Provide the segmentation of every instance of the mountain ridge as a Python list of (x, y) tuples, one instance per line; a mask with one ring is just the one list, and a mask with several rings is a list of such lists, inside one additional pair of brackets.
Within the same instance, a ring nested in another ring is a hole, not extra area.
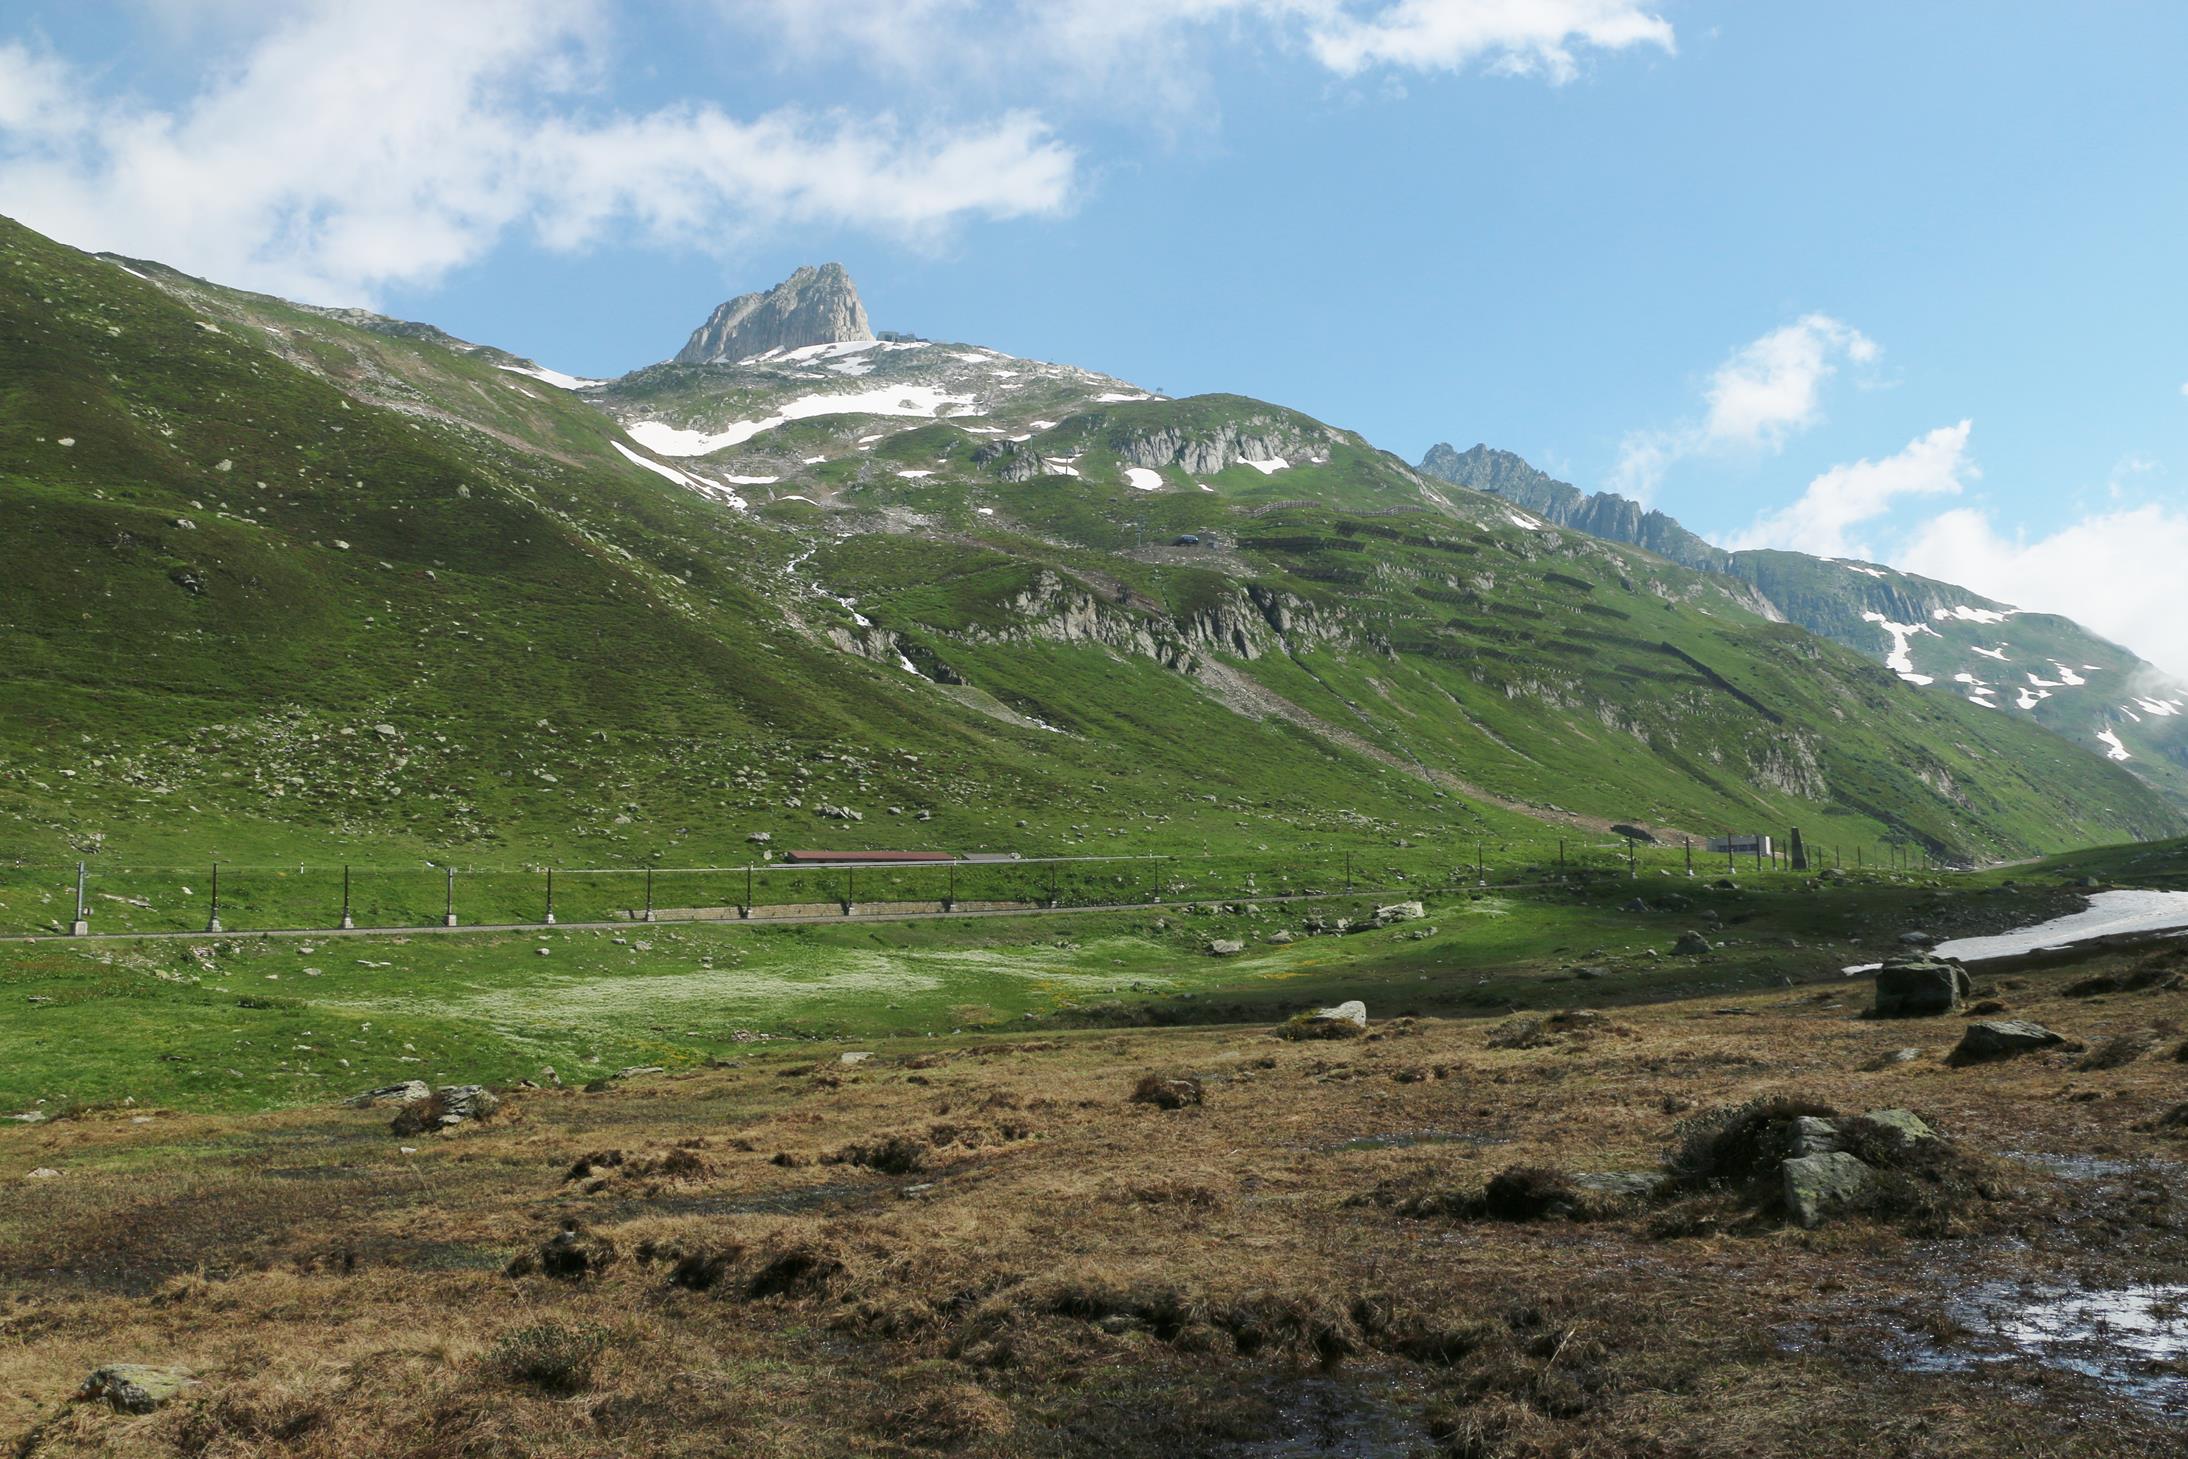
[(1515, 453), (1479, 444), (1464, 452), (1440, 442), (1424, 453), (1420, 470), (1434, 477), (1502, 497), (1574, 530), (1640, 547), (1686, 566), (1748, 582), (1777, 616), (1879, 659), (1911, 685), (1955, 693), (1980, 707), (2027, 712), (2039, 723), (2124, 765), (2182, 803), (2188, 803), (2188, 690), (2124, 647), (2102, 638), (2062, 615), (2034, 613), (1944, 582), (1882, 565), (1776, 549), (1729, 551), (1708, 543), (1668, 515), (1611, 492), (1589, 493), (1540, 471)]
[[(599, 386), (516, 368), (490, 348), (99, 260), (0, 223), (0, 328), (20, 344), (0, 361), (0, 554), (15, 568), (0, 607), (0, 805), (22, 866), (78, 857), (223, 861), (246, 899), (252, 868), (341, 860), (733, 865), (756, 844), (1224, 855), (1267, 843), (1434, 847), (1538, 864), (1623, 822), (1679, 836), (1800, 825), (1815, 844), (1908, 843), (1968, 863), (2181, 830), (2188, 818), (2115, 764), (2032, 726), (1912, 690), (1871, 659), (1755, 612), (1752, 587), (1526, 516), (1501, 497), (1436, 482), (1340, 427), (1246, 396), (1163, 397), (1081, 369), (928, 340), (839, 341), (734, 363), (653, 366)], [(51, 875), (24, 878), (37, 909)]]
[(840, 342), (872, 340), (874, 336), (855, 284), (840, 262), (802, 266), (770, 289), (742, 294), (719, 305), (673, 357), (674, 364), (704, 364), (739, 361), (776, 351)]

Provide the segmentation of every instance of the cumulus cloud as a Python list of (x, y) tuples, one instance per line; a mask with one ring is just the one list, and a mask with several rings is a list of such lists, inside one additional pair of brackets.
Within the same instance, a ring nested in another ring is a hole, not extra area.
[(2188, 559), (2188, 512), (2154, 503), (2088, 516), (2058, 531), (2038, 537), (2002, 533), (1987, 512), (1973, 508), (1952, 509), (1925, 522), (1889, 561), (1905, 570), (1963, 585), (1984, 595), (2031, 610), (2063, 614), (2106, 637), (2127, 646), (2178, 679), (2188, 683), (2188, 616), (2178, 612), (2179, 565)]
[(1620, 458), (1612, 473), (1613, 488), (1646, 501), (1675, 462), (1687, 456), (1776, 452), (1790, 437), (1820, 421), (1822, 389), (1843, 363), (1874, 364), (1881, 352), (1876, 343), (1857, 329), (1829, 315), (1812, 312), (1739, 348), (1712, 373), (1702, 393), (1706, 411), (1700, 419), (1672, 428), (1631, 432), (1621, 443)]
[(1734, 549), (1780, 548), (1833, 557), (1877, 558), (1868, 546), (1849, 537), (1851, 531), (1888, 513), (1903, 497), (1960, 493), (1980, 473), (1966, 452), (1972, 421), (1964, 420), (1926, 433), (1892, 456), (1835, 466), (1814, 478), (1799, 498), (1784, 508), (1765, 514), (1726, 544)]
[(761, 230), (790, 225), (850, 225), (928, 236), (966, 218), (1057, 214), (1072, 202), (1078, 158), (1037, 116), (1017, 111), (942, 130), (911, 127), (888, 115), (783, 111), (742, 119), (709, 104), (671, 105), (633, 116), (598, 110), (594, 88), (609, 39), (603, 13), (589, 0), (386, 0), (371, 6), (320, 0), (282, 10), (194, 95), (171, 109), (98, 96), (96, 80), (22, 44), (0, 44), (0, 197), (23, 223), (81, 246), (149, 255), (219, 279), (320, 301), (355, 302), (393, 284), (429, 284), (522, 228), (552, 247), (583, 247), (613, 225), (648, 243), (723, 249)]

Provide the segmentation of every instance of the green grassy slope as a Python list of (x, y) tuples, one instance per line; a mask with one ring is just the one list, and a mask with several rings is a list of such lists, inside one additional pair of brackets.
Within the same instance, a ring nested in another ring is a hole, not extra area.
[[(867, 424), (841, 416), (790, 423), (768, 449), (791, 464), (743, 513), (632, 462), (616, 423), (590, 400), (500, 368), (510, 357), (87, 256), (0, 225), (0, 677), (0, 925), (51, 925), (55, 868), (86, 855), (102, 874), (220, 859), (269, 877), (281, 865), (712, 865), (744, 859), (752, 832), (796, 843), (1044, 850), (1229, 850), (1259, 844), (1545, 844), (1563, 828), (1632, 819), (1675, 831), (1796, 824), (1851, 843), (1892, 833), (1975, 858), (2181, 830), (2180, 819), (2119, 769), (1999, 717), (1916, 696), (1854, 656), (1758, 618), (1731, 584), (1511, 521), (1494, 497), (1433, 490), (1392, 458), (1294, 413), (1233, 397), (1087, 403), (1027, 443), (1079, 472), (1010, 479), (994, 426), (893, 420), (863, 455), (814, 463)], [(1157, 441), (1224, 433), (1287, 446), (1285, 468), (1146, 466), (1160, 486), (1137, 490), (1126, 472)], [(860, 823), (818, 816), (831, 803), (860, 809)]]

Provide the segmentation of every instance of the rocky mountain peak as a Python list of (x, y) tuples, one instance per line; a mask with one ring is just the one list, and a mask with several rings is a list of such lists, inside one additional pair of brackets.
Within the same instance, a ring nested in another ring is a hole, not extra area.
[(855, 285), (842, 265), (833, 263), (802, 267), (771, 289), (738, 296), (718, 306), (674, 358), (676, 363), (691, 364), (739, 361), (774, 350), (834, 342), (875, 338)]

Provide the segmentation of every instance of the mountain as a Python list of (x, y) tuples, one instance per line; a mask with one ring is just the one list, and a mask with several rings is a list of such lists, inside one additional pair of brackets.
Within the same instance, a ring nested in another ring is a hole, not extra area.
[(1751, 583), (1770, 613), (1878, 659), (1908, 683), (1959, 697), (1983, 709), (2022, 715), (2121, 764), (2182, 805), (2188, 805), (2188, 689), (2129, 651), (2058, 615), (2032, 613), (1946, 583), (1876, 564), (1777, 550), (1729, 552), (1704, 541), (1672, 518), (1614, 493), (1585, 494), (1510, 453), (1480, 444), (1463, 453), (1442, 442), (1425, 453), (1420, 469), (1439, 480), (1494, 493), (1554, 521), (1605, 539), (1637, 545), (1677, 563)]
[(1167, 399), (1100, 372), (936, 340), (834, 341), (593, 382), (403, 321), (301, 308), (141, 262), (94, 258), (0, 221), (0, 813), (15, 862), (0, 865), (0, 923), (55, 916), (54, 866), (88, 855), (173, 896), (176, 865), (221, 859), (223, 897), (247, 898), (297, 865), (736, 865), (760, 834), (773, 843), (1232, 857), (1303, 844), (1544, 862), (1628, 822), (1669, 837), (1791, 825), (1847, 852), (1889, 836), (1970, 861), (2182, 832), (2188, 818), (2118, 765), (2009, 715), (1913, 687), (1864, 656), (1772, 618), (1754, 586), (1561, 528), (1498, 497), (1437, 481), (1340, 427), (1239, 395)]
[(741, 295), (718, 306), (673, 359), (680, 364), (732, 362), (780, 351), (844, 341), (866, 341), (874, 338), (862, 302), (848, 272), (838, 263), (803, 267), (769, 290)]
[(1679, 564), (1710, 571), (1728, 571), (1731, 555), (1685, 529), (1674, 519), (1615, 493), (1584, 494), (1575, 487), (1541, 472), (1516, 454), (1479, 444), (1461, 454), (1447, 443), (1437, 443), (1424, 455), (1420, 469), (1434, 478), (1506, 497), (1557, 524), (1596, 536), (1639, 546)]

